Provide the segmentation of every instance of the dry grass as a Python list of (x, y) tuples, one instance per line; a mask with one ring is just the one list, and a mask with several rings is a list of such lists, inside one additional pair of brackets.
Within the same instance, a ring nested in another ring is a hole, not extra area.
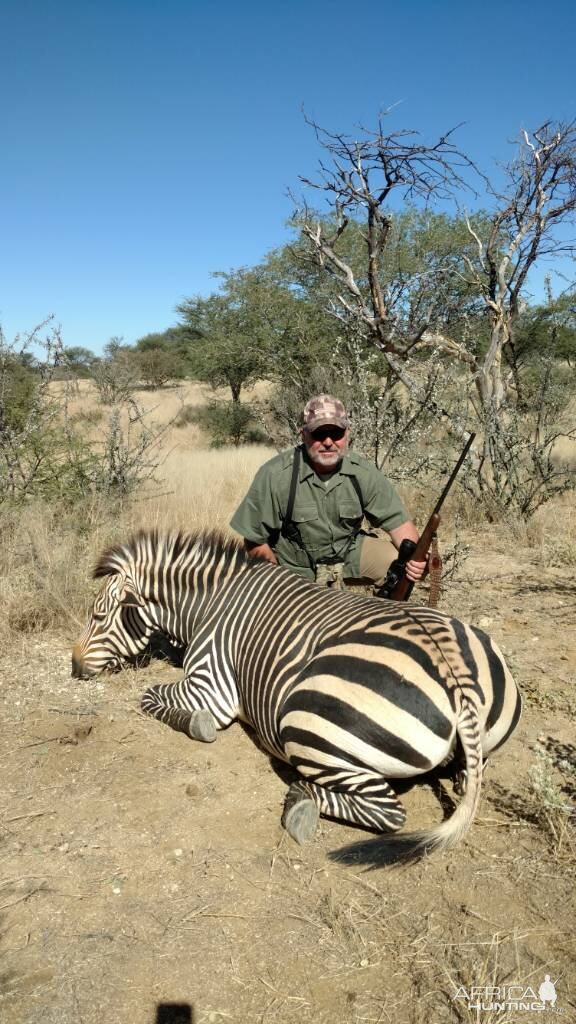
[(40, 504), (29, 505), (22, 510), (4, 513), (0, 525), (2, 548), (0, 559), (0, 595), (3, 611), (0, 621), (0, 636), (9, 641), (11, 635), (60, 628), (74, 632), (84, 620), (95, 588), (90, 582), (91, 570), (101, 549), (140, 528), (181, 529), (187, 530), (215, 528), (227, 531), (229, 520), (260, 464), (273, 454), (271, 450), (255, 447), (214, 450), (172, 448), (160, 469), (157, 482), (145, 486), (135, 500), (123, 506), (110, 507), (99, 501), (85, 502), (81, 508), (72, 510)]
[(523, 525), (525, 539), (528, 547), (532, 550), (543, 566), (576, 566), (576, 504), (574, 494), (569, 493), (542, 507), (528, 523)]
[(576, 764), (574, 746), (566, 745), (560, 752), (562, 756), (538, 743), (535, 748), (535, 761), (529, 770), (530, 793), (529, 808), (548, 841), (551, 852), (555, 859), (574, 865), (576, 861), (576, 833), (574, 825), (574, 816), (575, 808), (571, 798), (576, 794)]
[(246, 492), (259, 466), (276, 452), (260, 446), (247, 446), (242, 448), (198, 449), (179, 447), (171, 451), (160, 469), (157, 485), (151, 488), (133, 506), (131, 527), (153, 526), (165, 529), (177, 527), (182, 529), (215, 528), (226, 531), (232, 514)]
[(67, 513), (61, 508), (50, 507), (45, 504), (35, 504), (17, 512), (4, 513), (1, 525), (2, 552), (0, 558), (0, 587), (3, 612), (0, 622), (0, 636), (8, 642), (14, 633), (33, 633), (37, 631), (78, 625), (85, 618), (90, 589), (87, 583), (97, 552), (111, 537), (112, 529), (109, 510), (103, 506), (87, 505), (76, 514)]
[[(0, 599), (3, 614), (0, 618), (0, 637), (8, 642), (14, 635), (61, 628), (74, 633), (85, 619), (95, 588), (90, 582), (91, 570), (101, 549), (140, 528), (185, 529), (228, 528), (228, 522), (260, 464), (275, 453), (270, 449), (255, 447), (213, 450), (206, 447), (207, 439), (198, 425), (188, 424), (180, 429), (172, 422), (183, 407), (198, 407), (214, 395), (208, 386), (188, 381), (158, 391), (139, 389), (135, 396), (147, 415), (146, 426), (171, 424), (164, 437), (160, 464), (154, 482), (147, 482), (133, 499), (121, 506), (89, 499), (73, 510), (40, 502), (15, 511), (4, 510), (0, 516)], [(97, 390), (90, 380), (53, 383), (54, 392), (68, 390), (68, 414), (90, 440), (99, 441), (105, 433), (110, 409), (99, 402)]]
[[(147, 389), (135, 389), (134, 397), (142, 411), (147, 428), (161, 427), (174, 421), (184, 406), (196, 408), (206, 403), (212, 395), (210, 387), (191, 381), (184, 381), (159, 390)], [(67, 410), (72, 422), (81, 427), (85, 436), (92, 441), (98, 441), (105, 430), (113, 408), (102, 404), (95, 386), (90, 380), (81, 380), (74, 382), (56, 382), (52, 384), (53, 394), (67, 394)], [(185, 428), (177, 428), (173, 425), (164, 440), (167, 451), (174, 446), (202, 446), (208, 440), (202, 430), (195, 424), (187, 424)], [(122, 408), (122, 419), (125, 424), (128, 414), (128, 408)]]
[[(226, 531), (232, 513), (246, 491), (258, 467), (275, 451), (259, 446), (215, 450), (207, 448), (201, 429), (193, 422), (179, 428), (172, 422), (183, 407), (198, 407), (214, 394), (207, 386), (187, 381), (158, 391), (139, 389), (137, 400), (157, 425), (172, 423), (163, 439), (163, 458), (154, 483), (147, 483), (130, 503), (113, 509), (95, 501), (73, 511), (34, 504), (17, 513), (4, 513), (0, 521), (3, 549), (0, 558), (0, 587), (4, 613), (0, 620), (0, 633), (4, 636), (41, 629), (75, 627), (83, 619), (94, 589), (90, 583), (90, 570), (102, 548), (136, 529), (149, 527), (190, 529), (217, 528)], [(455, 537), (466, 540), (469, 532), (479, 544), (479, 530), (488, 537), (491, 548), (509, 553), (518, 544), (543, 566), (567, 566), (576, 564), (576, 512), (572, 494), (545, 505), (529, 523), (505, 522), (491, 528), (479, 519), (478, 505), (455, 487), (444, 507), (440, 541), (445, 554)], [(109, 410), (100, 404), (93, 383), (79, 380), (73, 387), (68, 412), (91, 439), (97, 440), (105, 430)], [(426, 521), (437, 496), (435, 488), (425, 481), (398, 487), (403, 499), (420, 526)], [(247, 398), (261, 395), (262, 387)], [(54, 383), (54, 389), (66, 387), (63, 383)]]
[[(481, 1009), (482, 1002), (487, 1007), (506, 1000), (507, 986), (519, 986), (525, 991), (532, 983), (524, 977), (520, 967), (521, 953), (517, 933), (508, 933), (494, 933), (489, 940), (475, 947), (463, 945), (460, 950), (452, 950), (445, 960), (445, 975), (452, 988), (451, 999), (457, 1020), (463, 1024), (514, 1024), (518, 1018), (516, 1009)], [(455, 999), (454, 993), (470, 992), (475, 989), (481, 993), (469, 1001), (465, 998)]]

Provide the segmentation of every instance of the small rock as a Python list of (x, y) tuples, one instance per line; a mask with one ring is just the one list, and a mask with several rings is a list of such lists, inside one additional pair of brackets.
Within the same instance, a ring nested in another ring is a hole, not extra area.
[(118, 887), (114, 887), (112, 890), (113, 894), (117, 895), (121, 894), (121, 889)]
[(487, 628), (493, 625), (494, 619), (488, 616), (484, 616), (479, 619), (478, 624), (479, 628)]
[(195, 797), (199, 795), (199, 787), (192, 783), (188, 783), (185, 788), (185, 794), (190, 797)]
[(84, 739), (88, 737), (92, 731), (93, 727), (90, 723), (90, 725), (78, 726), (74, 727), (74, 735), (77, 740)]
[(183, 854), (183, 849), (179, 848), (175, 848), (173, 852), (175, 857), (180, 858)]

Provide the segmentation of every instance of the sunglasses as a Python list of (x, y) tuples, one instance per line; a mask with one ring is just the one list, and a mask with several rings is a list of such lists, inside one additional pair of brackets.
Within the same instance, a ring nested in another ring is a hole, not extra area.
[(343, 439), (346, 432), (345, 428), (334, 426), (327, 426), (325, 427), (321, 427), (311, 432), (311, 436), (314, 441), (324, 441), (328, 438), (334, 441), (339, 441)]

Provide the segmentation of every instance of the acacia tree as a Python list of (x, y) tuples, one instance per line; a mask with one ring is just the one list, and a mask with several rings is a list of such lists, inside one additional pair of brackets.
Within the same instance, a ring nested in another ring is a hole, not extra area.
[[(461, 402), (459, 415), (453, 415), (432, 395), (425, 396), (421, 368), (426, 355), (443, 358), (460, 369), (482, 434), (482, 448), (473, 454), (478, 490), (505, 506), (512, 505), (527, 515), (551, 494), (569, 485), (569, 476), (552, 459), (552, 448), (559, 434), (575, 432), (561, 429), (545, 435), (527, 430), (516, 414), (514, 384), (515, 330), (522, 309), (521, 296), (530, 270), (541, 257), (574, 251), (573, 244), (562, 241), (558, 229), (573, 219), (576, 206), (576, 126), (545, 124), (533, 133), (524, 132), (518, 156), (504, 170), (504, 187), (497, 192), (483, 177), (493, 208), (485, 214), (467, 219), (470, 245), (420, 272), (389, 279), (385, 272), (386, 255), (394, 235), (395, 210), (391, 202), (394, 195), (403, 202), (428, 202), (455, 197), (468, 186), (472, 163), (452, 144), (450, 132), (431, 145), (423, 144), (416, 133), (409, 131), (386, 133), (382, 116), (375, 132), (363, 131), (360, 140), (328, 132), (311, 122), (330, 161), (321, 163), (318, 180), (300, 179), (324, 195), (330, 216), (321, 216), (304, 203), (297, 214), (303, 238), (307, 241), (309, 256), (337, 285), (331, 309), (344, 325), (360, 332), (382, 352), (386, 362), (414, 400), (422, 402), (446, 422), (451, 433), (464, 438), (470, 406)], [(489, 328), (488, 345), (479, 344), (476, 335), (462, 328), (455, 332), (446, 328), (459, 317), (447, 316), (456, 279), (464, 287), (458, 301), (474, 300)], [(354, 219), (363, 222), (364, 267), (360, 273), (343, 254), (342, 242)], [(540, 478), (536, 493), (530, 481), (535, 472)], [(505, 365), (504, 354), (509, 351), (510, 366)]]
[(265, 359), (266, 339), (254, 294), (259, 286), (258, 268), (251, 270), (240, 270), (233, 273), (220, 273), (213, 275), (224, 280), (221, 292), (205, 297), (196, 297), (185, 300), (176, 308), (191, 339), (190, 356), (193, 376), (208, 383), (214, 388), (229, 387), (233, 403), (239, 403), (242, 389), (249, 387), (265, 375)]
[[(425, 464), (443, 470), (446, 462), (438, 451), (415, 464), (409, 453), (414, 451), (416, 438), (430, 427), (434, 409), (449, 384), (450, 368), (438, 360), (424, 361), (419, 345), (407, 350), (401, 367), (414, 383), (414, 400), (407, 402), (404, 387), (360, 316), (342, 308), (342, 282), (311, 254), (305, 238), (295, 240), (270, 258), (281, 267), (281, 276), (305, 319), (306, 349), (296, 346), (293, 353), (302, 363), (304, 372), (299, 374), (290, 359), (278, 362), (278, 378), (283, 386), (274, 394), (273, 413), (286, 425), (283, 440), (296, 437), (301, 409), (312, 391), (335, 391), (344, 398), (354, 424), (354, 444), (397, 479)], [(395, 328), (406, 338), (423, 324), (434, 324), (435, 334), (453, 332), (474, 322), (475, 334), (482, 347), (487, 343), (478, 297), (464, 280), (450, 269), (461, 264), (462, 249), (472, 248), (465, 219), (410, 206), (395, 211), (380, 263), (380, 288), (389, 300), (389, 308), (396, 318)], [(367, 270), (365, 228), (358, 218), (350, 215), (334, 246), (339, 261), (349, 268), (365, 306), (371, 301)], [(316, 226), (330, 239), (339, 227), (334, 218), (319, 217)], [(312, 309), (323, 334), (323, 344), (314, 343), (308, 308)], [(393, 342), (399, 349), (402, 343), (397, 336)], [(437, 277), (441, 271), (441, 290)], [(434, 336), (430, 329), (425, 339)]]

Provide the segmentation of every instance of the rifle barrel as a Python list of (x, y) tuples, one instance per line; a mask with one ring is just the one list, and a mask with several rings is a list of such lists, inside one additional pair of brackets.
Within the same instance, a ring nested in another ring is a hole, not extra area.
[(467, 442), (453, 470), (451, 475), (442, 492), (434, 509), (433, 514), (437, 514), (442, 506), (446, 497), (449, 492), (454, 481), (463, 463), (476, 436), (476, 433), (471, 433)]

